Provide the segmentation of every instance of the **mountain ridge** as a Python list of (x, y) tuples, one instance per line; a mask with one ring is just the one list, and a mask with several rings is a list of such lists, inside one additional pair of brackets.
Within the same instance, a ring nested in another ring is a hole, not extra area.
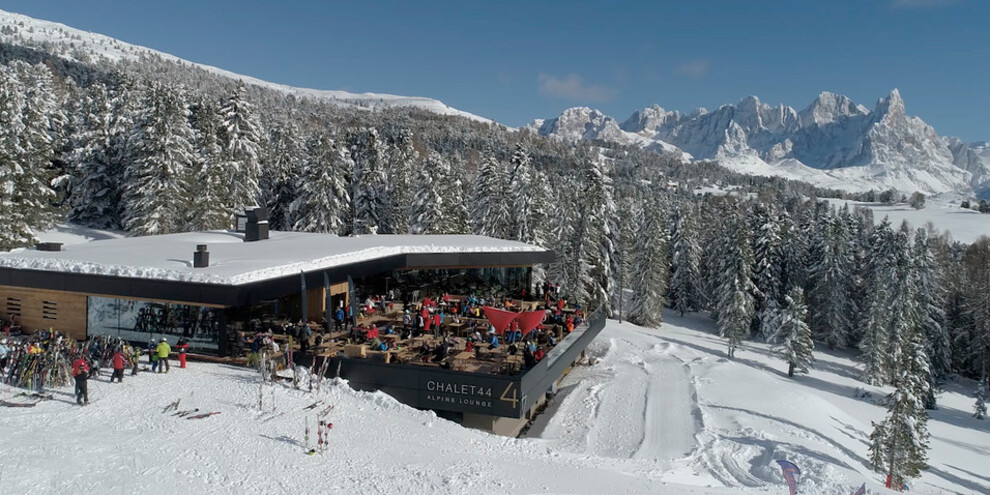
[(190, 64), (214, 74), (262, 87), (301, 97), (364, 108), (403, 107), (416, 107), (442, 115), (454, 115), (485, 123), (495, 123), (492, 120), (451, 107), (439, 100), (423, 97), (397, 95), (381, 93), (354, 93), (338, 90), (326, 90), (295, 87), (240, 74), (207, 64), (192, 62), (170, 54), (138, 45), (131, 44), (106, 35), (82, 30), (60, 23), (38, 19), (0, 9), (0, 41), (35, 48), (72, 60), (85, 63), (94, 58), (101, 58), (112, 62), (120, 60), (139, 60), (143, 56), (151, 56), (181, 64)]
[(785, 105), (768, 105), (755, 96), (746, 96), (737, 103), (722, 105), (712, 112), (702, 108), (686, 114), (654, 105), (636, 111), (622, 122), (594, 109), (579, 107), (564, 110), (557, 118), (543, 119), (527, 127), (546, 137), (574, 140), (604, 140), (639, 146), (691, 160), (714, 160), (735, 171), (760, 175), (774, 175), (810, 182), (819, 186), (858, 191), (893, 188), (905, 192), (919, 191), (930, 194), (944, 193), (990, 197), (990, 147), (985, 143), (966, 143), (956, 138), (938, 135), (933, 128), (918, 117), (908, 115), (904, 101), (896, 87), (870, 109), (841, 94), (823, 91), (806, 107), (800, 111)]

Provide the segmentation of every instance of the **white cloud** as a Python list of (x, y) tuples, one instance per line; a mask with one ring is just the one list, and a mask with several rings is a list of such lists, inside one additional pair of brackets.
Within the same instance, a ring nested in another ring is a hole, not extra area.
[(675, 73), (692, 78), (701, 78), (708, 74), (710, 67), (709, 61), (699, 59), (683, 63), (679, 65), (675, 68)]
[(893, 8), (908, 9), (914, 9), (937, 8), (943, 7), (958, 3), (959, 0), (893, 0), (892, 5)]
[(544, 96), (554, 98), (595, 102), (609, 101), (615, 97), (616, 91), (601, 85), (585, 84), (582, 77), (576, 74), (568, 74), (560, 77), (544, 73), (541, 73), (538, 78), (539, 84), (539, 93)]

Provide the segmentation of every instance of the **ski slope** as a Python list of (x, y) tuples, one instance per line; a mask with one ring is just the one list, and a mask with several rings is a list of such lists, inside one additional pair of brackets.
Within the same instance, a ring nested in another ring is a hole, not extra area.
[[(588, 352), (596, 364), (579, 366), (565, 379), (551, 404), (523, 439), (504, 438), (469, 429), (401, 404), (384, 394), (352, 391), (343, 381), (326, 381), (320, 395), (285, 385), (265, 386), (261, 411), (257, 374), (244, 368), (194, 362), (186, 369), (173, 368), (169, 374), (142, 373), (111, 385), (106, 374), (90, 384), (92, 404), (76, 407), (67, 388), (33, 408), (0, 408), (0, 485), (4, 493), (352, 493), (591, 494), (692, 494), (787, 493), (774, 459), (789, 459), (802, 469), (801, 494), (848, 494), (865, 481), (872, 493), (886, 493), (866, 462), (871, 421), (879, 420), (885, 411), (874, 403), (885, 391), (857, 381), (858, 371), (848, 355), (816, 352), (818, 362), (811, 375), (788, 379), (783, 364), (769, 356), (765, 345), (748, 342), (731, 362), (708, 317), (667, 315), (662, 329), (648, 329), (611, 321)], [(962, 379), (940, 397), (941, 410), (932, 411), (930, 469), (910, 487), (913, 493), (990, 493), (990, 422), (970, 418), (972, 384)], [(325, 454), (304, 455), (306, 421), (312, 429), (308, 445), (315, 445), (315, 411), (332, 403), (330, 449)], [(185, 420), (160, 411), (179, 397), (179, 410), (221, 411), (209, 419)], [(0, 398), (17, 401), (16, 391), (0, 385)], [(320, 399), (324, 402), (312, 411), (304, 408)], [(857, 398), (857, 391), (866, 391), (870, 398)]]

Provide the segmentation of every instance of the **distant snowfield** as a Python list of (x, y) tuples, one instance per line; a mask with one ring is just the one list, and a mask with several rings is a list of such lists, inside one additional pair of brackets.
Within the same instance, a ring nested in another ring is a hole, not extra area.
[[(33, 408), (0, 408), (4, 493), (458, 493), (483, 494), (575, 493), (692, 494), (787, 493), (774, 459), (788, 458), (802, 468), (801, 494), (846, 494), (865, 481), (873, 493), (883, 493), (880, 476), (866, 466), (870, 422), (882, 418), (884, 409), (854, 395), (860, 387), (878, 399), (884, 391), (858, 382), (858, 371), (846, 354), (817, 353), (818, 363), (810, 376), (787, 379), (783, 364), (768, 355), (765, 345), (747, 344), (729, 361), (708, 317), (679, 317), (670, 314), (659, 331), (611, 321), (589, 351), (600, 363), (575, 368), (527, 438), (509, 439), (471, 430), (398, 403), (385, 394), (353, 391), (342, 382), (328, 382), (319, 396), (283, 385), (265, 386), (265, 412), (259, 412), (257, 374), (243, 368), (200, 363), (162, 375), (142, 373), (119, 384), (108, 384), (106, 374), (90, 384), (92, 404), (84, 408), (72, 404), (68, 388)], [(990, 422), (970, 418), (969, 383), (951, 383), (929, 425), (932, 434), (931, 467), (912, 487), (912, 493), (987, 493), (990, 489)], [(315, 412), (303, 409), (317, 400), (333, 405), (329, 452), (304, 456), (306, 420), (315, 429)], [(163, 407), (181, 397), (180, 408), (222, 412), (208, 419), (188, 420), (161, 413)], [(9, 388), (0, 385), (0, 398), (20, 401)]]
[(834, 199), (826, 199), (832, 204), (838, 207), (848, 204), (850, 208), (863, 207), (872, 209), (875, 223), (879, 223), (884, 217), (888, 217), (893, 227), (897, 229), (904, 220), (914, 229), (924, 227), (930, 222), (938, 233), (949, 232), (954, 240), (969, 244), (975, 242), (980, 236), (990, 236), (990, 215), (980, 213), (972, 210), (961, 208), (958, 201), (954, 203), (938, 200), (930, 200), (924, 209), (916, 210), (905, 204), (889, 205)]

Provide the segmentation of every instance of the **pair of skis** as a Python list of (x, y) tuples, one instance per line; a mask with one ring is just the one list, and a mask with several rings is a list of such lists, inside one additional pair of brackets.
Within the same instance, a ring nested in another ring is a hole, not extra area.
[(162, 412), (163, 414), (171, 411), (173, 416), (188, 419), (203, 419), (211, 416), (220, 414), (220, 411), (197, 414), (199, 412), (199, 408), (195, 408), (193, 409), (180, 411), (178, 409), (181, 399), (180, 398), (164, 407)]
[(329, 440), (329, 430), (333, 428), (333, 423), (327, 420), (327, 416), (334, 407), (335, 406), (331, 404), (317, 414), (317, 447), (320, 453), (322, 454), (328, 446)]
[[(316, 448), (311, 448), (309, 443), (310, 431), (308, 416), (305, 421), (305, 431), (304, 436), (305, 448), (304, 452), (308, 455), (315, 455), (318, 451), (321, 455), (328, 446), (329, 438), (329, 431), (334, 425), (325, 418), (334, 407), (334, 405), (330, 405), (319, 411), (316, 416), (317, 422), (317, 443)], [(320, 400), (313, 404), (303, 409), (314, 409), (324, 401)]]
[(221, 412), (219, 411), (214, 411), (212, 412), (199, 414), (187, 416), (186, 419), (202, 419), (221, 414)]

